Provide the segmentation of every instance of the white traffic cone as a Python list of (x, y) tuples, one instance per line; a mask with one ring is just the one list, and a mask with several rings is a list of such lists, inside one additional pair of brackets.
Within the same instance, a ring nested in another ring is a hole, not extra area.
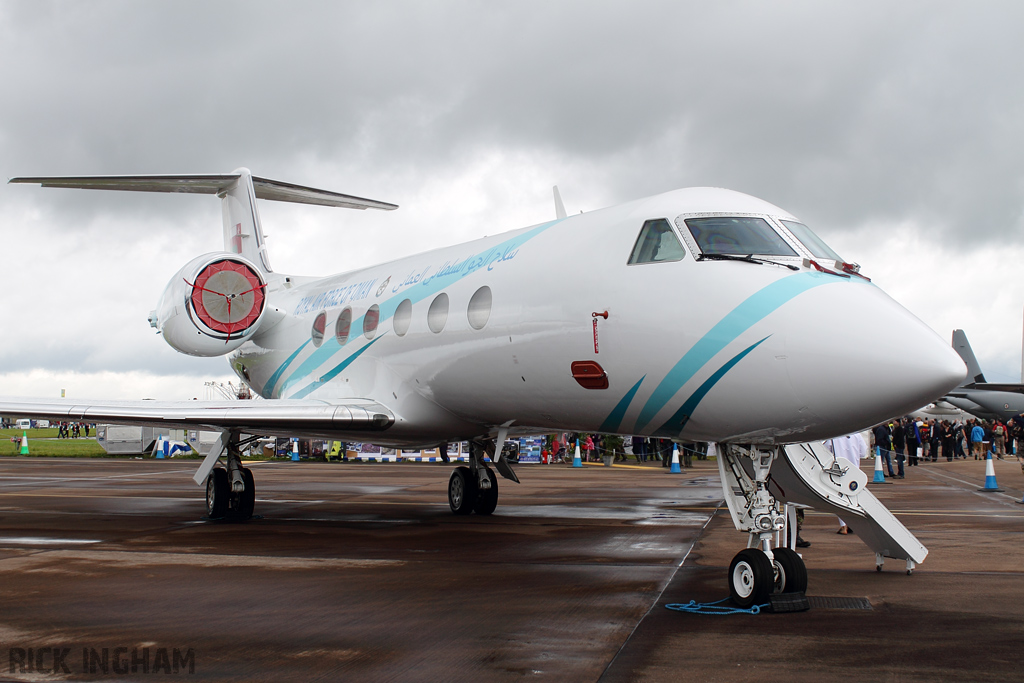
[(985, 492), (1002, 492), (1004, 489), (999, 488), (996, 480), (991, 451), (987, 453), (986, 460), (986, 475), (984, 488), (978, 489), (978, 491)]
[(881, 451), (880, 447), (876, 446), (874, 477), (872, 483), (879, 484), (888, 484), (892, 482), (886, 482), (882, 465)]

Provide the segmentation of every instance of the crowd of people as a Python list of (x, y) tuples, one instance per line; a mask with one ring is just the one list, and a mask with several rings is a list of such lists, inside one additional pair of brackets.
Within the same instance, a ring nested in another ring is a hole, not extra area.
[[(936, 462), (941, 456), (948, 461), (972, 457), (976, 460), (986, 458), (989, 450), (1001, 461), (1008, 454), (1016, 453), (1017, 440), (1024, 439), (1024, 430), (1018, 429), (1014, 418), (1009, 425), (998, 420), (969, 419), (965, 422), (933, 419), (919, 419), (904, 417), (877, 425), (872, 431), (872, 446), (879, 447), (883, 465), (883, 471), (886, 476), (901, 479), (905, 477), (905, 467), (917, 466), (921, 462)], [(894, 472), (893, 459), (897, 464)]]
[(671, 439), (637, 436), (627, 437), (578, 433), (567, 433), (549, 437), (541, 454), (543, 463), (565, 462), (572, 459), (578, 441), (582, 461), (599, 461), (606, 456), (610, 456), (613, 461), (625, 461), (632, 457), (638, 465), (650, 462), (659, 462), (665, 467), (670, 467), (673, 450), (678, 447), (680, 467), (692, 467), (692, 459), (707, 460), (707, 444), (678, 442)]
[(79, 438), (84, 432), (84, 436), (88, 438), (90, 434), (90, 425), (86, 423), (72, 422), (62, 422), (57, 423), (58, 431), (58, 438)]

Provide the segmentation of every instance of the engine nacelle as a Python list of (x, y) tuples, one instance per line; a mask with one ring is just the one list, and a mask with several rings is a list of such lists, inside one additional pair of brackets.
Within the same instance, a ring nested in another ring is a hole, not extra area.
[(161, 332), (168, 344), (178, 351), (189, 355), (207, 357), (224, 355), (238, 348), (256, 332), (262, 322), (266, 308), (266, 281), (259, 269), (238, 254), (225, 253), (206, 254), (195, 258), (178, 271), (168, 284), (161, 297), (156, 310), (150, 314), (150, 324)]

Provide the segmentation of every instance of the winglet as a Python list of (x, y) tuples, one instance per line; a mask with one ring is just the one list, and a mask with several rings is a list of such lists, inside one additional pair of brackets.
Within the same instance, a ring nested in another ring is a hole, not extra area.
[(952, 336), (952, 345), (954, 349), (962, 359), (967, 367), (968, 371), (968, 375), (963, 384), (971, 384), (969, 383), (982, 384), (987, 382), (980, 368), (980, 366), (963, 330), (961, 329), (954, 329)]
[(557, 219), (563, 219), (567, 217), (566, 213), (557, 185), (553, 187), (553, 193), (555, 206), (556, 216)]

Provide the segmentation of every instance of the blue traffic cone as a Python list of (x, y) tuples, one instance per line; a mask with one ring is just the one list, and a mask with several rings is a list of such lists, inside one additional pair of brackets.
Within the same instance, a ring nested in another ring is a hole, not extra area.
[(986, 474), (984, 488), (978, 489), (978, 491), (985, 492), (1002, 492), (1004, 489), (999, 488), (996, 479), (991, 452), (988, 452), (986, 459)]
[(292, 446), (291, 461), (296, 462), (300, 461), (299, 452), (299, 444), (297, 438), (292, 438)]
[(582, 463), (579, 443), (579, 439), (577, 439), (574, 454), (572, 467), (577, 468), (581, 468), (583, 467)]
[(880, 447), (876, 446), (874, 476), (872, 483), (886, 483), (883, 471)]
[(157, 440), (155, 448), (156, 453), (155, 456), (156, 459), (165, 459), (165, 443), (163, 439), (162, 435), (159, 435)]
[(670, 473), (681, 473), (679, 458), (678, 446), (674, 445), (670, 469)]

